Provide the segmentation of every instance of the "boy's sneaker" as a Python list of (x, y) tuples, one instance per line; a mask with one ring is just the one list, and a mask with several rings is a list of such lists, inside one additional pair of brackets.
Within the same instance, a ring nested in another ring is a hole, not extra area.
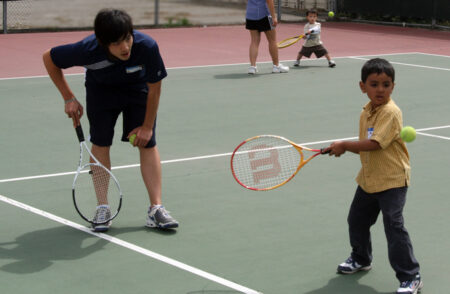
[(352, 259), (352, 257), (349, 257), (346, 261), (338, 265), (337, 272), (343, 274), (351, 274), (355, 273), (359, 271), (367, 271), (371, 269), (371, 265), (361, 265)]
[(332, 60), (331, 59), (328, 63), (329, 67), (332, 68), (336, 66), (336, 63)]
[(417, 274), (415, 278), (413, 280), (405, 281), (401, 282), (400, 286), (397, 291), (396, 293), (399, 294), (416, 294), (421, 291), (423, 287), (423, 283), (419, 274)]
[(149, 227), (155, 227), (165, 229), (176, 228), (179, 224), (175, 219), (170, 216), (169, 212), (165, 210), (164, 206), (158, 205), (155, 206), (150, 208), (149, 209), (146, 221), (146, 226)]
[(250, 66), (248, 69), (248, 74), (256, 74), (258, 71), (256, 66)]
[(111, 225), (111, 221), (107, 221), (111, 218), (111, 214), (110, 209), (108, 205), (99, 205), (101, 206), (97, 206), (96, 213), (92, 221), (93, 222), (92, 227), (92, 231), (97, 232), (104, 232), (108, 231), (108, 230)]
[(272, 73), (285, 73), (289, 72), (289, 67), (287, 66), (285, 66), (280, 63), (277, 67), (277, 65), (273, 65)]
[(296, 60), (293, 65), (294, 66), (299, 67), (300, 65), (300, 60)]

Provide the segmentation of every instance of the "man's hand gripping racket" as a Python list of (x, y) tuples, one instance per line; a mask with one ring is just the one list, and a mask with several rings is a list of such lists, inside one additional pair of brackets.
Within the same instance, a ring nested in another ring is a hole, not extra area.
[[(108, 223), (118, 215), (122, 204), (122, 192), (117, 178), (92, 154), (86, 143), (81, 125), (79, 123), (75, 129), (80, 145), (80, 156), (79, 163), (76, 174), (73, 181), (72, 192), (73, 202), (78, 213), (84, 220), (92, 224), (99, 225)], [(103, 215), (102, 219), (96, 219), (95, 214), (98, 205), (109, 206), (109, 212)]]
[[(318, 155), (329, 153), (329, 150), (317, 149), (312, 149), (301, 146), (283, 137), (271, 135), (261, 135), (247, 139), (236, 147), (231, 157), (231, 168), (233, 176), (238, 183), (247, 189), (259, 191), (270, 190), (277, 188), (285, 184), (292, 179), (305, 164)], [(303, 151), (314, 152), (307, 158), (304, 157)]]

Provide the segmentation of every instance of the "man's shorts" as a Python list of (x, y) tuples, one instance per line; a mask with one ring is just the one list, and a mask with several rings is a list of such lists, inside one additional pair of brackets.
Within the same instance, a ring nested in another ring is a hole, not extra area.
[[(143, 91), (125, 91), (121, 89), (110, 89), (90, 87), (86, 89), (86, 109), (87, 115), (90, 125), (90, 140), (94, 145), (106, 147), (112, 145), (114, 133), (114, 128), (119, 115), (122, 114), (122, 135), (121, 140), (125, 142), (130, 141), (126, 138), (130, 132), (137, 127), (142, 126), (145, 118), (147, 97), (147, 92)], [(156, 144), (156, 118), (153, 127), (153, 134), (145, 148), (153, 148)]]
[(322, 45), (318, 45), (316, 46), (308, 47), (302, 46), (302, 48), (300, 52), (300, 54), (308, 58), (314, 53), (317, 58), (319, 58), (327, 54), (328, 53), (324, 46)]
[(272, 30), (274, 28), (273, 25), (272, 17), (271, 16), (267, 16), (263, 18), (258, 20), (254, 20), (246, 19), (246, 29), (251, 30), (256, 30), (260, 32), (263, 32)]

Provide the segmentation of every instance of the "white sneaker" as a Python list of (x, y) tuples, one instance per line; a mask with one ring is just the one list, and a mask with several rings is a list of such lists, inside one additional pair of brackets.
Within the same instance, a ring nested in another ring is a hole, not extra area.
[(258, 71), (256, 66), (250, 66), (248, 69), (248, 74), (256, 74)]
[(300, 66), (300, 60), (296, 60), (293, 65), (297, 67)]
[(289, 72), (289, 67), (287, 66), (285, 66), (280, 63), (278, 66), (274, 65), (273, 66), (272, 73), (285, 73)]

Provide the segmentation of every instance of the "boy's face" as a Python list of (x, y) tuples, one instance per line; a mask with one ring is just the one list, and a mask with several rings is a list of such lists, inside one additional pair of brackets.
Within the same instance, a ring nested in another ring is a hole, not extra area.
[(363, 93), (366, 93), (370, 100), (373, 107), (375, 108), (388, 102), (395, 85), (391, 77), (390, 77), (384, 73), (379, 74), (375, 73), (370, 74), (365, 82), (360, 81), (360, 87)]
[(125, 61), (129, 59), (131, 54), (131, 49), (133, 42), (133, 36), (130, 34), (124, 38), (118, 41), (111, 43), (108, 47), (110, 54), (119, 59), (123, 61)]
[(313, 13), (308, 13), (307, 18), (307, 19), (310, 24), (314, 24), (316, 22), (317, 18), (317, 14)]

